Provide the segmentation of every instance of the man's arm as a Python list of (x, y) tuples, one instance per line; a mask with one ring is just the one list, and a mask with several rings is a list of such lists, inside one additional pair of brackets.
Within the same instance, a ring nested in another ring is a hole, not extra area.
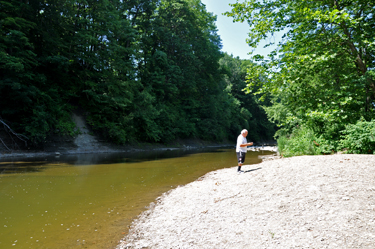
[(249, 143), (241, 144), (240, 147), (245, 147), (254, 145), (253, 144), (253, 142), (251, 142)]

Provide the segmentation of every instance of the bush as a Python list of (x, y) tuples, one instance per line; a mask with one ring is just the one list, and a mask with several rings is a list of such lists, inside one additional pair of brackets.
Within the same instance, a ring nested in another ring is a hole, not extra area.
[(297, 156), (302, 155), (313, 155), (318, 154), (315, 148), (314, 140), (316, 142), (316, 137), (311, 129), (304, 127), (296, 127), (288, 139), (286, 136), (281, 136), (277, 139), (278, 145), (278, 149), (281, 155), (285, 157)]
[(288, 141), (286, 136), (280, 136), (277, 140), (278, 151), (281, 153), (285, 151), (285, 148)]
[(345, 128), (341, 133), (343, 134), (340, 143), (340, 149), (347, 149), (347, 153), (364, 154), (375, 154), (375, 120), (369, 121), (371, 122), (366, 121), (362, 118), (355, 124), (348, 124)]
[[(316, 154), (331, 154), (335, 151), (336, 151), (338, 141), (337, 141), (330, 139), (326, 139), (323, 135), (318, 138), (317, 137), (316, 143), (317, 147), (315, 147), (315, 150)], [(324, 135), (326, 135), (325, 133)]]

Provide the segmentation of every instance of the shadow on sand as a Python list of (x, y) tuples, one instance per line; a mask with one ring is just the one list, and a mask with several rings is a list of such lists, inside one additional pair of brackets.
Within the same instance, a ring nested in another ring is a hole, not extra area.
[(262, 169), (261, 167), (258, 168), (244, 171), (244, 173), (248, 173), (254, 171)]

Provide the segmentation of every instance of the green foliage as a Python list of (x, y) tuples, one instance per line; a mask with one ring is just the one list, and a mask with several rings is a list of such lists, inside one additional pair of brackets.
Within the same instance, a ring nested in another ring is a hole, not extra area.
[(362, 118), (355, 124), (348, 124), (342, 132), (342, 138), (340, 142), (340, 149), (346, 149), (347, 153), (366, 154), (375, 154), (375, 120), (367, 121)]
[(328, 139), (327, 139), (322, 136), (319, 136), (316, 141), (316, 145), (315, 150), (316, 154), (331, 154), (337, 151), (338, 145), (338, 140)]
[(254, 63), (229, 56), (220, 52), (221, 44), (215, 24), (216, 16), (208, 12), (200, 0), (171, 0), (87, 1), (55, 0), (22, 2), (1, 0), (0, 29), (0, 114), (3, 119), (9, 121), (17, 132), (28, 136), (35, 145), (42, 145), (52, 135), (76, 136), (74, 124), (71, 118), (71, 112), (77, 109), (82, 111), (88, 123), (95, 132), (109, 141), (121, 144), (137, 142), (168, 143), (176, 139), (195, 138), (218, 141), (234, 140), (242, 128), (248, 128), (252, 140), (271, 138), (275, 127), (266, 119), (266, 115), (257, 98), (244, 94), (246, 70)]
[(285, 157), (303, 155), (308, 155), (331, 154), (338, 150), (343, 150), (348, 153), (365, 154), (375, 154), (375, 123), (373, 119), (371, 122), (362, 119), (355, 124), (347, 124), (344, 129), (339, 131), (342, 135), (340, 139), (330, 137), (329, 132), (317, 136), (313, 129), (305, 126), (293, 129), (290, 136), (285, 130), (279, 130), (277, 134), (278, 136), (277, 143), (278, 141), (278, 148), (281, 154)]
[(142, 48), (143, 56), (139, 59), (143, 62), (139, 64), (139, 74), (143, 88), (148, 92), (150, 102), (147, 108), (143, 107), (139, 115), (139, 137), (145, 140), (152, 138), (156, 142), (168, 142), (177, 138), (200, 138), (210, 140), (222, 140), (228, 137), (227, 128), (231, 125), (227, 121), (232, 113), (227, 111), (227, 94), (224, 90), (225, 86), (222, 81), (218, 62), (221, 57), (220, 48), (220, 40), (216, 32), (216, 28), (213, 23), (216, 19), (212, 14), (207, 12), (201, 2), (195, 1), (161, 1), (155, 14), (150, 16), (149, 20), (153, 20), (153, 30), (144, 30)]
[[(130, 79), (134, 74), (134, 64), (130, 59), (135, 48), (130, 46), (135, 37), (135, 33), (126, 17), (122, 15), (123, 9), (119, 1), (103, 1), (99, 3), (95, 1), (76, 2), (70, 1), (52, 1), (21, 3), (12, 1), (5, 5), (6, 11), (2, 12), (0, 44), (0, 96), (1, 115), (12, 122), (18, 131), (22, 132), (30, 138), (36, 144), (43, 143), (51, 133), (74, 136), (74, 124), (71, 119), (71, 111), (78, 106), (85, 108), (91, 121), (93, 128), (107, 135), (122, 134), (120, 141), (127, 141), (123, 135), (124, 127), (128, 127), (128, 122), (116, 127), (122, 130), (116, 132), (114, 128), (106, 129), (118, 123), (118, 117), (122, 115), (129, 116), (129, 103), (132, 99), (132, 90), (137, 91), (136, 86), (129, 86)], [(101, 125), (101, 117), (105, 122), (106, 126)]]
[(249, 139), (256, 142), (261, 142), (265, 140), (273, 140), (273, 135), (275, 134), (276, 126), (268, 120), (267, 115), (264, 109), (269, 107), (270, 103), (269, 99), (265, 96), (261, 94), (257, 96), (248, 95), (244, 89), (246, 86), (246, 73), (250, 68), (254, 67), (254, 63), (248, 60), (240, 60), (239, 58), (235, 58), (231, 55), (225, 54), (223, 58), (219, 61), (223, 71), (226, 71), (226, 75), (223, 77), (226, 84), (226, 90), (229, 94), (231, 105), (229, 110), (233, 110), (232, 116), (234, 117), (236, 123), (231, 127), (234, 135), (238, 135), (237, 133), (245, 127), (249, 130)]
[(277, 139), (278, 147), (279, 152), (282, 156), (287, 157), (305, 155), (313, 155), (317, 154), (316, 147), (314, 143), (316, 137), (314, 133), (311, 129), (304, 127), (298, 127), (293, 130), (290, 137), (282, 136)]
[(362, 116), (368, 119), (373, 118), (375, 110), (375, 80), (373, 70), (375, 66), (375, 32), (373, 28), (375, 23), (373, 12), (375, 6), (373, 1), (285, 1), (281, 0), (261, 1), (252, 0), (230, 4), (234, 8), (225, 14), (240, 22), (247, 21), (250, 25), (248, 44), (254, 48), (264, 39), (277, 33), (284, 35), (275, 49), (266, 58), (255, 54), (254, 58), (258, 63), (248, 67), (246, 91), (257, 95), (270, 96), (272, 105), (265, 107), (269, 119), (276, 123), (290, 134), (295, 135), (297, 125), (313, 131), (322, 144), (317, 151), (323, 154), (335, 149), (340, 139), (340, 131), (344, 130), (346, 124), (355, 124)]

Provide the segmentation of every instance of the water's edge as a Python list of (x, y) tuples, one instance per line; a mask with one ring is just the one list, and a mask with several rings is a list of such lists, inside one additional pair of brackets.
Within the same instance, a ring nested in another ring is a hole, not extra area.
[[(168, 146), (156, 144), (146, 144), (135, 146), (126, 146), (114, 148), (106, 147), (107, 148), (102, 147), (97, 149), (93, 148), (85, 149), (74, 149), (51, 151), (27, 151), (23, 150), (15, 151), (0, 151), (0, 160), (10, 158), (31, 158), (51, 156), (82, 154), (98, 153), (102, 154), (107, 153), (119, 153), (124, 152), (124, 153), (144, 151), (153, 151), (176, 150), (188, 150), (204, 148), (225, 148), (233, 147), (236, 145), (230, 144), (213, 144), (195, 143), (186, 144), (173, 146)], [(270, 144), (269, 146), (267, 145), (253, 146), (248, 149), (254, 151), (259, 151), (264, 150), (277, 152), (277, 148), (276, 144)]]

